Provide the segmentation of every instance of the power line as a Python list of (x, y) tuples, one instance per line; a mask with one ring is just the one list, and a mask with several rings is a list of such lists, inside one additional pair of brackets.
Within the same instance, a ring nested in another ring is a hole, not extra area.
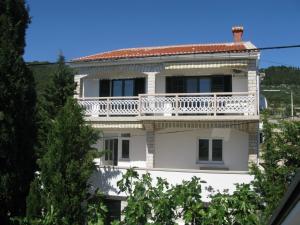
[(300, 67), (298, 66), (286, 63), (276, 61), (265, 59), (260, 59), (260, 61), (265, 62), (270, 64), (274, 64), (286, 66), (293, 67)]
[[(233, 53), (248, 52), (259, 51), (274, 50), (287, 49), (296, 48), (300, 48), (300, 44), (297, 44), (293, 45), (287, 45), (277, 46), (263, 47), (253, 48), (238, 50), (234, 50), (218, 51), (206, 53), (204, 54), (210, 54), (227, 53)], [(56, 62), (40, 62), (42, 63), (27, 62), (26, 64), (30, 66), (37, 66), (50, 65), (54, 65), (58, 63)], [(66, 61), (66, 63), (72, 63), (75, 61)], [(200, 54), (198, 53), (184, 53), (187, 54)]]

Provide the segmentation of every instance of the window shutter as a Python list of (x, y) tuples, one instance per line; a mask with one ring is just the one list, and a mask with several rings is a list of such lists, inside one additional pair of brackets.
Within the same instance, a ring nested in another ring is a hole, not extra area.
[(213, 77), (212, 78), (212, 92), (224, 92), (224, 76), (215, 76)]
[(134, 95), (137, 96), (140, 94), (146, 93), (145, 92), (145, 78), (138, 78), (133, 81), (135, 81), (134, 84), (135, 82), (134, 87)]
[(109, 97), (110, 95), (110, 80), (100, 80), (99, 83), (100, 81), (99, 86), (99, 97)]
[(228, 75), (224, 76), (224, 92), (232, 92), (232, 77), (231, 75)]

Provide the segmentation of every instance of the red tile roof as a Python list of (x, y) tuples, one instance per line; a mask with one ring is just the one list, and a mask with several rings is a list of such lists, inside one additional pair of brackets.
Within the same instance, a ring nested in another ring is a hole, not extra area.
[(155, 47), (137, 48), (133, 48), (123, 49), (106, 52), (96, 54), (75, 59), (73, 61), (90, 61), (103, 60), (114, 59), (137, 58), (148, 57), (163, 56), (174, 55), (195, 54), (199, 54), (210, 53), (242, 51), (248, 49), (244, 42), (239, 43), (231, 43), (209, 44), (201, 44), (187, 45), (165, 46)]

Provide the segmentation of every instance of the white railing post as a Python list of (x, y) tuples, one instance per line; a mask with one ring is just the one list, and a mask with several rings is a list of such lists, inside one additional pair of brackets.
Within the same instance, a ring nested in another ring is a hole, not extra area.
[(214, 116), (216, 116), (217, 112), (217, 97), (215, 92), (214, 94)]
[(138, 98), (138, 116), (141, 116), (142, 105), (141, 100), (141, 96), (139, 93)]
[(107, 113), (107, 115), (105, 116), (109, 117), (110, 107), (110, 99), (108, 96), (107, 101), (106, 107)]
[(177, 93), (175, 96), (175, 115), (178, 116), (179, 106), (179, 97)]

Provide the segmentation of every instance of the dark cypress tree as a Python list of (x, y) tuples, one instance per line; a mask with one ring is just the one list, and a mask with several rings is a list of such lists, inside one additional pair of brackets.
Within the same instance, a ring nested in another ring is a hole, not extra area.
[(51, 125), (45, 145), (46, 152), (43, 157), (39, 162), (41, 173), (40, 175), (43, 186), (42, 194), (44, 198), (44, 212), (49, 213), (53, 208), (55, 216), (53, 224), (64, 224), (83, 225), (86, 217), (86, 211), (84, 203), (88, 198), (88, 190), (89, 186), (88, 181), (95, 168), (93, 160), (98, 152), (91, 146), (97, 142), (98, 137), (97, 133), (90, 127), (86, 125), (80, 107), (74, 99), (70, 98), (67, 102)]
[[(36, 150), (37, 158), (41, 159), (48, 150), (47, 141), (49, 131), (55, 118), (66, 103), (68, 98), (73, 97), (75, 88), (76, 87), (73, 76), (73, 71), (65, 64), (65, 60), (64, 55), (60, 54), (57, 61), (57, 65), (53, 72), (49, 83), (44, 90), (38, 100), (38, 112), (37, 116), (38, 132), (38, 146)], [(40, 178), (36, 175), (36, 179), (32, 182), (29, 195), (27, 199), (27, 217), (31, 219), (40, 217), (42, 209), (44, 205), (44, 201), (43, 194), (39, 188), (40, 182)]]
[(32, 74), (26, 66), (23, 58), (25, 43), (25, 33), (30, 20), (24, 0), (1, 0), (0, 3), (0, 218), (1, 224), (9, 224), (9, 217), (24, 215), (26, 207), (26, 197), (28, 193), (30, 183), (33, 178), (35, 168), (34, 147), (36, 134), (35, 121), (35, 108), (36, 98), (34, 80)]
[(41, 158), (43, 154), (43, 150), (41, 147), (43, 146), (52, 122), (62, 108), (65, 104), (68, 98), (73, 96), (76, 85), (74, 81), (73, 72), (69, 67), (65, 65), (65, 60), (64, 55), (60, 54), (57, 61), (57, 66), (54, 72), (51, 76), (51, 79), (45, 90), (40, 97), (38, 103), (38, 138), (39, 146), (37, 150), (37, 157)]

